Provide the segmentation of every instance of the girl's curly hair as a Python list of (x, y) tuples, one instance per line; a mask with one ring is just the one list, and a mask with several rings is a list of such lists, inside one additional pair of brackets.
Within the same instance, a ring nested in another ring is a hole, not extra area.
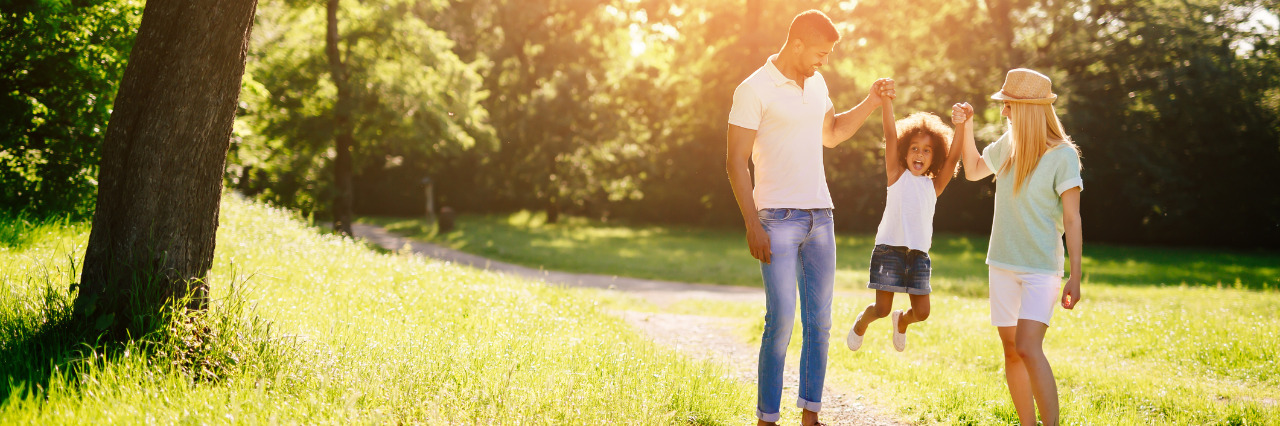
[[(898, 158), (896, 159), (906, 171), (908, 167), (906, 155), (906, 148), (911, 141), (920, 135), (927, 135), (930, 139), (930, 147), (933, 152), (933, 161), (923, 175), (933, 178), (941, 174), (947, 158), (948, 152), (953, 136), (953, 129), (945, 124), (939, 117), (931, 113), (923, 112), (917, 112), (895, 122), (895, 126), (898, 133), (898, 148), (894, 150)], [(950, 171), (953, 175), (957, 172), (958, 167)]]

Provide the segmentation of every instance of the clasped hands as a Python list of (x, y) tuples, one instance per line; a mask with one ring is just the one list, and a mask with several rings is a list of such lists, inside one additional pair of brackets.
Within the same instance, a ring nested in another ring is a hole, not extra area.
[[(885, 101), (891, 101), (896, 99), (895, 81), (890, 78), (881, 78), (872, 83), (868, 99), (874, 101), (876, 106), (881, 104)], [(952, 108), (952, 123), (957, 126), (964, 124), (972, 119), (975, 114), (973, 106), (966, 102), (954, 104)]]
[(872, 105), (879, 106), (885, 101), (891, 101), (896, 99), (895, 83), (893, 79), (889, 78), (879, 78), (872, 85), (866, 100), (873, 102)]
[(959, 126), (966, 123), (971, 120), (974, 115), (974, 110), (973, 106), (966, 102), (954, 104), (952, 108), (952, 125)]

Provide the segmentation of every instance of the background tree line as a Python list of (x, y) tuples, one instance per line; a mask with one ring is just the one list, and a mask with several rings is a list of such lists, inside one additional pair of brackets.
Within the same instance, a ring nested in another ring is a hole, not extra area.
[[(736, 207), (723, 170), (725, 121), (734, 87), (781, 45), (791, 15), (810, 7), (826, 11), (846, 36), (824, 69), (837, 109), (852, 108), (878, 76), (895, 77), (900, 87), (897, 111), (946, 113), (951, 102), (971, 101), (981, 110), (979, 144), (994, 140), (1004, 129), (989, 98), (1011, 67), (1032, 67), (1053, 76), (1065, 126), (1083, 152), (1085, 233), (1093, 241), (1280, 247), (1280, 178), (1270, 170), (1280, 164), (1280, 61), (1274, 1), (1140, 0), (805, 1), (715, 0), (347, 0), (334, 15), (349, 101), (353, 206), (357, 214), (422, 214), (424, 176), (436, 181), (437, 204), (468, 212), (544, 209), (552, 221), (561, 213), (650, 222), (738, 226)], [(111, 101), (132, 42), (140, 1), (15, 1), (0, 11), (0, 134), (0, 198), (6, 211), (85, 215), (92, 210), (98, 151)], [(228, 187), (326, 218), (334, 215), (338, 90), (326, 50), (328, 1), (294, 0), (259, 5), (226, 176)], [(884, 197), (879, 126), (868, 125), (851, 140), (826, 153), (827, 172), (841, 230), (870, 232), (878, 223)], [(939, 231), (984, 233), (990, 226), (992, 184), (959, 182), (939, 202)]]

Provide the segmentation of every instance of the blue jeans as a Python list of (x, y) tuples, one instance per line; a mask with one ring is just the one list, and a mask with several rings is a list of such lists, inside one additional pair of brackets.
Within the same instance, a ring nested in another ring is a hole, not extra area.
[(779, 419), (784, 364), (794, 324), (797, 293), (800, 301), (803, 338), (799, 368), (800, 378), (797, 407), (816, 412), (820, 411), (826, 369), (836, 253), (831, 209), (764, 209), (757, 212), (771, 243), (771, 264), (760, 264), (765, 286), (767, 311), (759, 356), (757, 417), (770, 423)]

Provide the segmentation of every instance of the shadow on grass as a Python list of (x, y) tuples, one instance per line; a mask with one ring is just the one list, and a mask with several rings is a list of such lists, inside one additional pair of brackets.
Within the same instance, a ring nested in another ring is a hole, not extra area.
[(11, 398), (28, 398), (44, 394), (51, 380), (59, 376), (72, 377), (75, 370), (87, 358), (91, 358), (95, 348), (102, 346), (96, 335), (84, 332), (82, 327), (73, 320), (63, 319), (41, 324), (33, 328), (19, 329), (14, 321), (28, 324), (37, 323), (38, 318), (4, 318), (4, 324), (0, 324), (4, 334), (4, 342), (0, 349), (0, 377), (4, 380), (0, 385), (0, 406), (8, 403)]
[(1256, 290), (1280, 290), (1280, 253), (1261, 251), (1246, 252), (1242, 251), (1184, 248), (1147, 247), (1096, 245), (1084, 250), (1090, 261), (1086, 266), (1086, 272), (1093, 280), (1116, 285), (1158, 285), (1217, 286)]
[(24, 398), (44, 394), (52, 378), (58, 375), (70, 375), (86, 356), (103, 346), (101, 342), (102, 333), (74, 315), (74, 296), (65, 283), (72, 281), (76, 270), (74, 260), (69, 258), (69, 267), (46, 270), (43, 276), (29, 277), (24, 285), (14, 288), (14, 282), (0, 280), (0, 292), (13, 296), (0, 303), (0, 391), (0, 406), (6, 403), (12, 398)]
[(272, 337), (271, 323), (253, 313), (244, 296), (246, 279), (238, 282), (233, 277), (226, 297), (201, 303), (202, 309), (192, 309), (192, 293), (172, 298), (161, 292), (160, 284), (169, 285), (152, 279), (134, 283), (132, 294), (118, 311), (93, 315), (76, 313), (76, 291), (55, 284), (58, 280), (48, 279), (30, 291), (7, 288), (9, 283), (0, 282), (0, 292), (17, 296), (0, 304), (0, 407), (16, 398), (25, 399), (46, 397), (52, 381), (76, 383), (84, 371), (101, 370), (93, 367), (133, 356), (147, 357), (147, 368), (162, 374), (177, 374), (195, 382), (214, 382), (249, 371), (271, 376), (296, 361), (296, 342)]
[(0, 248), (21, 249), (25, 248), (37, 240), (43, 234), (60, 231), (82, 225), (72, 221), (70, 217), (64, 216), (36, 216), (23, 212), (6, 212), (0, 209)]

